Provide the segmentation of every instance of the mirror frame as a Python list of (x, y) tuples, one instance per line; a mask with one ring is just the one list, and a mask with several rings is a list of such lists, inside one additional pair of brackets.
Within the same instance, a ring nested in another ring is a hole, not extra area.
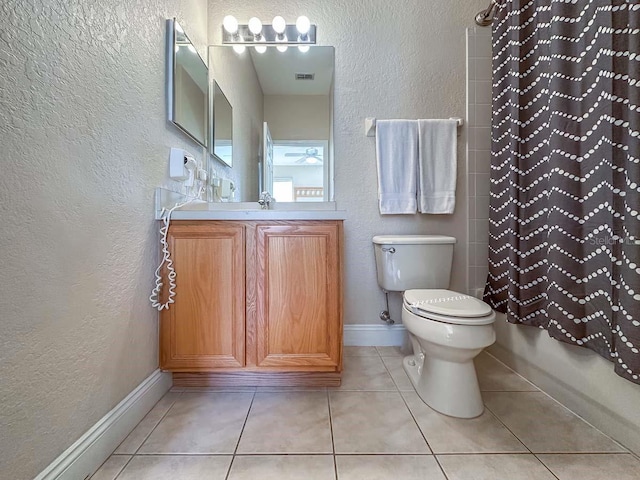
[[(233, 108), (226, 95), (215, 79), (210, 81), (210, 89), (209, 96), (210, 102), (209, 121), (210, 125), (209, 132), (210, 139), (209, 140), (209, 152), (211, 156), (223, 164), (229, 167), (233, 167)], [(216, 103), (216, 87), (231, 109), (231, 123), (230, 127), (231, 133), (231, 146), (232, 150), (230, 163), (226, 161), (215, 153), (216, 144), (215, 139), (216, 123), (215, 119), (216, 117), (215, 113)]]
[[(167, 114), (168, 120), (191, 139), (203, 147), (208, 148), (209, 126), (210, 121), (209, 116), (210, 90), (208, 68), (207, 64), (196, 50), (196, 54), (207, 72), (207, 81), (208, 87), (205, 93), (205, 124), (204, 137), (202, 140), (197, 138), (176, 120), (176, 90), (175, 67), (177, 62), (176, 55), (176, 30), (175, 26), (179, 24), (176, 18), (166, 20), (167, 33), (166, 52), (166, 80)], [(185, 30), (181, 28), (188, 41), (193, 45)]]

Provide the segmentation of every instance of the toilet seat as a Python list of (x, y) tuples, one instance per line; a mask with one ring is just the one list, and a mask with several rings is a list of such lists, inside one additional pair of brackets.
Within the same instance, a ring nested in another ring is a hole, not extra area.
[(403, 298), (405, 308), (416, 315), (431, 320), (460, 325), (485, 325), (493, 323), (495, 319), (495, 313), (488, 304), (474, 297), (457, 292), (443, 289), (412, 289), (404, 292)]

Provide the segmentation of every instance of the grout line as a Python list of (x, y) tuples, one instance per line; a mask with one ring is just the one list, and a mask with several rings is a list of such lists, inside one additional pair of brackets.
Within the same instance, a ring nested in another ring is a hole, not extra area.
[(537, 391), (542, 391), (540, 387), (539, 387), (535, 384), (522, 375), (502, 361), (493, 355), (485, 349), (483, 352), (485, 353), (503, 366), (526, 382), (531, 385), (537, 389)]
[[(579, 419), (587, 425), (592, 428), (615, 444), (619, 447), (623, 449), (623, 452), (594, 452), (597, 453), (628, 453), (633, 454), (632, 451), (609, 435), (605, 433), (578, 414), (543, 390), (539, 389), (537, 392), (528, 391), (522, 392), (518, 391), (492, 392), (493, 393), (506, 393), (529, 394), (534, 394), (541, 393), (560, 407)], [(591, 452), (576, 452), (585, 454)], [(547, 453), (553, 453), (552, 451)]]
[[(112, 480), (116, 480), (119, 475), (120, 477), (120, 475), (131, 461), (134, 455), (130, 455), (129, 458), (116, 474), (113, 478)], [(89, 480), (91, 480), (100, 469), (106, 462), (114, 456), (114, 454), (111, 454), (95, 472), (89, 478)], [(124, 456), (126, 455), (121, 455), (119, 454), (115, 456)]]
[(329, 417), (330, 432), (331, 436), (332, 450), (332, 455), (334, 467), (334, 475), (336, 480), (338, 479), (336, 455), (334, 436), (333, 430), (332, 413), (331, 407), (330, 396), (329, 391), (326, 392), (327, 398), (327, 402)]
[[(396, 390), (399, 394), (401, 392), (398, 385), (392, 375), (388, 367), (382, 358), (381, 356), (381, 360), (384, 367), (387, 372), (393, 383), (396, 388)], [(404, 367), (403, 370), (404, 372)]]
[(409, 407), (405, 397), (399, 392), (401, 398), (404, 404), (415, 423), (428, 448), (436, 462), (445, 479), (448, 480), (449, 478), (428, 441), (425, 434), (422, 430), (414, 414)]
[(502, 419), (495, 413), (485, 404), (485, 408), (498, 422), (504, 426), (504, 428), (512, 434), (527, 450), (530, 454), (534, 456), (538, 462), (544, 466), (554, 478), (559, 479), (551, 470), (546, 464), (542, 462), (532, 450), (502, 421)]
[(432, 455), (436, 455), (435, 454), (424, 433), (420, 427), (420, 426), (414, 414), (408, 405), (408, 404), (405, 398), (402, 394), (401, 392), (398, 392), (401, 399), (406, 408), (413, 420), (417, 428), (424, 440), (428, 448)]
[(168, 392), (171, 393), (177, 393), (176, 399), (173, 401), (167, 410), (160, 419), (154, 426), (148, 434), (140, 444), (132, 455), (133, 456), (137, 455), (142, 447), (164, 419), (172, 409), (177, 401), (182, 395), (183, 392)]
[(433, 456), (445, 479), (448, 480), (449, 478), (437, 455), (434, 454)]
[(234, 462), (240, 442), (250, 414), (257, 392), (257, 388), (253, 393), (251, 401), (243, 424), (231, 459), (226, 476), (225, 475), (225, 480), (228, 480), (231, 472), (232, 466)]

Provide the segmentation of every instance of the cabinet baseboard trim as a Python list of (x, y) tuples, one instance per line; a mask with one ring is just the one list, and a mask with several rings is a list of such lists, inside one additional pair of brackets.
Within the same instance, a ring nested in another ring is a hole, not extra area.
[(137, 386), (131, 393), (103, 417), (37, 476), (34, 480), (70, 480), (85, 479), (94, 473), (159, 400), (172, 387), (172, 378), (170, 373), (162, 372), (158, 369)]
[(331, 386), (340, 386), (341, 378), (341, 372), (262, 372), (241, 371), (237, 372), (223, 372), (185, 373), (173, 372), (173, 387), (219, 387), (290, 386), (326, 387)]
[(344, 326), (344, 346), (403, 346), (406, 336), (406, 328), (402, 325), (385, 325), (363, 324), (348, 324)]

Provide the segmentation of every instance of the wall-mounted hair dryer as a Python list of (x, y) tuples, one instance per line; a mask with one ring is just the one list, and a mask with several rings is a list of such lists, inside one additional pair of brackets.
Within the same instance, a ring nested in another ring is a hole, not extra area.
[(169, 175), (173, 180), (180, 181), (187, 181), (194, 177), (193, 172), (197, 169), (197, 164), (194, 157), (185, 150), (178, 148), (171, 148), (170, 152), (169, 171)]

